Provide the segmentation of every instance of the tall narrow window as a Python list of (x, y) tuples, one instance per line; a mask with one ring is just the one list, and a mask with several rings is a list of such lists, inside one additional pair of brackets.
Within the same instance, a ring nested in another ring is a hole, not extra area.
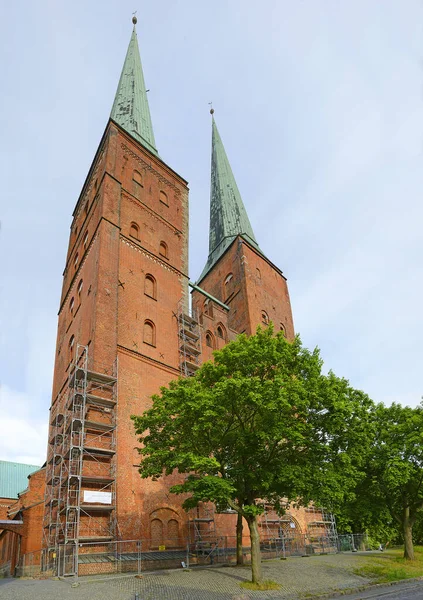
[(226, 332), (224, 327), (222, 326), (224, 325), (219, 324), (219, 325), (217, 328), (217, 336), (222, 339), (226, 339)]
[(262, 310), (261, 313), (261, 318), (262, 322), (264, 325), (268, 325), (269, 323), (269, 317), (266, 311)]
[(81, 279), (78, 284), (77, 291), (79, 299), (81, 299), (81, 297), (83, 286), (83, 280)]
[(280, 323), (280, 332), (281, 330), (284, 334), (285, 336), (286, 334), (285, 327), (283, 323)]
[(150, 274), (146, 274), (145, 278), (144, 291), (145, 295), (146, 295), (154, 299), (158, 298), (157, 297), (156, 279)]
[(88, 231), (86, 231), (86, 234), (85, 232), (83, 243), (84, 249), (86, 249), (88, 242)]
[(233, 294), (234, 288), (233, 284), (234, 282), (232, 273), (230, 273), (225, 277), (224, 282), (223, 291), (224, 295), (224, 299), (226, 300)]
[(209, 315), (207, 316), (213, 317), (213, 303), (207, 298), (204, 302), (203, 306), (203, 310), (204, 314)]
[(74, 344), (74, 335), (72, 335), (69, 341), (69, 362), (71, 362), (73, 358)]
[(156, 345), (155, 334), (155, 326), (153, 322), (147, 319), (144, 323), (144, 334), (143, 339), (144, 343), (148, 344), (149, 345), (154, 346)]
[(134, 222), (132, 222), (130, 228), (130, 236), (135, 238), (138, 239), (139, 239), (139, 229), (138, 225)]
[(259, 268), (256, 268), (256, 274), (258, 279), (261, 279), (261, 273)]
[(168, 198), (165, 192), (161, 191), (160, 191), (159, 195), (159, 199), (161, 203), (169, 207)]
[(160, 242), (159, 250), (159, 254), (165, 258), (168, 258), (168, 249), (167, 244), (163, 241)]
[(74, 308), (74, 297), (72, 297), (70, 301), (69, 308), (71, 314), (73, 314)]
[(77, 253), (75, 254), (74, 263), (74, 268), (77, 269), (79, 258), (79, 254)]
[(212, 333), (208, 331), (206, 334), (206, 345), (211, 348), (213, 348), (215, 347), (214, 342), (214, 337)]

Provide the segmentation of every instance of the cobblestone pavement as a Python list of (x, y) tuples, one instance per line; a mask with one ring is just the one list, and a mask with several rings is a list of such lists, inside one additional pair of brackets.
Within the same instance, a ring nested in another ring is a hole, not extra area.
[(71, 581), (16, 579), (0, 580), (0, 600), (136, 600), (215, 600), (249, 600), (253, 598), (258, 600), (283, 599), (291, 600), (305, 598), (315, 594), (327, 593), (359, 587), (370, 581), (354, 574), (353, 569), (360, 566), (366, 559), (359, 553), (321, 556), (314, 556), (306, 558), (291, 558), (285, 561), (275, 560), (263, 562), (264, 578), (274, 580), (282, 586), (280, 590), (262, 592), (243, 590), (240, 586), (241, 581), (250, 580), (250, 570), (247, 566), (243, 568), (229, 567), (195, 568), (189, 571), (177, 570), (161, 571), (143, 574), (141, 579), (132, 575), (89, 580), (81, 578), (74, 588)]

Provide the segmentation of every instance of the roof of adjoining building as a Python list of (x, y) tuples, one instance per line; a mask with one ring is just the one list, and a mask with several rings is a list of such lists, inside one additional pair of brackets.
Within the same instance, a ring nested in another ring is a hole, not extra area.
[(18, 498), (18, 494), (27, 488), (28, 484), (28, 476), (42, 467), (35, 465), (31, 465), (20, 463), (5, 461), (0, 460), (0, 497), (5, 498)]

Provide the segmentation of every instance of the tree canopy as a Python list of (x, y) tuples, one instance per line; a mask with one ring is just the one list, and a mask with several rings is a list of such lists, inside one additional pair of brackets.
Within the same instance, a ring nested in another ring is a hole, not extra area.
[(412, 532), (413, 527), (423, 507), (423, 406), (412, 408), (394, 403), (390, 407), (379, 403), (370, 414), (369, 419), (372, 431), (371, 442), (365, 461), (365, 476), (356, 492), (357, 500), (361, 505), (363, 514), (368, 515), (377, 523), (376, 513), (382, 514), (390, 513), (400, 530), (404, 541), (404, 558), (414, 559)]
[(153, 398), (153, 406), (142, 415), (133, 417), (136, 432), (142, 445), (139, 450), (141, 457), (140, 476), (157, 478), (175, 471), (189, 475), (171, 489), (172, 493), (189, 493), (184, 503), (186, 510), (202, 502), (211, 501), (222, 507), (230, 506), (246, 519), (250, 530), (253, 582), (261, 580), (259, 533), (257, 519), (264, 501), (280, 508), (280, 500), (306, 504), (311, 500), (317, 503), (342, 503), (361, 476), (360, 458), (369, 438), (366, 429), (366, 415), (371, 402), (365, 394), (351, 388), (346, 380), (322, 373), (322, 362), (317, 348), (311, 352), (303, 347), (298, 336), (289, 343), (280, 332), (275, 336), (271, 326), (249, 337), (242, 335), (214, 354), (214, 361), (203, 364), (194, 377), (173, 381)]

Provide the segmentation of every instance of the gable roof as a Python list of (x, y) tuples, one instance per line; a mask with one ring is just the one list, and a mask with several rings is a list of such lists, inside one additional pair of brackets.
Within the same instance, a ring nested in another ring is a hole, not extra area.
[(0, 497), (5, 498), (18, 498), (18, 494), (27, 488), (28, 484), (28, 476), (42, 467), (35, 465), (30, 465), (21, 463), (5, 461), (0, 460)]

